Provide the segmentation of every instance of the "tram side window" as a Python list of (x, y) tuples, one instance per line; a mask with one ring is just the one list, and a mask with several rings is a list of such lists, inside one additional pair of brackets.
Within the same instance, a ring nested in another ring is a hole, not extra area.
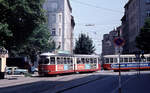
[(123, 62), (123, 58), (120, 58), (120, 62)]
[(134, 58), (129, 58), (129, 62), (132, 62), (132, 59)]
[(60, 58), (57, 58), (57, 64), (61, 64), (61, 62)]
[(81, 64), (85, 64), (85, 59), (83, 58), (81, 58)]
[(92, 63), (93, 65), (94, 62), (92, 58), (90, 58), (90, 63)]
[(73, 63), (73, 59), (71, 57), (70, 62), (72, 65)]
[(150, 57), (147, 57), (147, 61), (149, 61), (150, 63)]
[(134, 58), (134, 62), (137, 62), (137, 58)]
[(67, 64), (67, 60), (68, 59), (64, 58), (64, 64)]
[(97, 59), (95, 57), (94, 59), (94, 63), (97, 63)]
[(72, 63), (70, 62), (70, 58), (67, 58), (67, 60), (68, 64)]
[(55, 57), (51, 57), (50, 60), (50, 64), (55, 64)]
[(117, 63), (117, 58), (114, 58), (114, 63)]
[(124, 58), (124, 62), (128, 62), (128, 58)]
[(64, 58), (61, 58), (61, 62), (59, 63), (64, 64)]
[(113, 63), (113, 58), (110, 58), (110, 63)]
[(105, 63), (109, 63), (109, 58), (105, 58)]
[(89, 64), (90, 61), (89, 58), (86, 58), (86, 64)]
[(77, 64), (81, 64), (81, 61), (78, 57), (77, 60)]

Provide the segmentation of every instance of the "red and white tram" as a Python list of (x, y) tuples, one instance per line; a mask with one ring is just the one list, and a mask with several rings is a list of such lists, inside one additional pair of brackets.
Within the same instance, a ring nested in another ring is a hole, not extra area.
[(60, 54), (44, 53), (43, 52), (40, 56), (39, 65), (39, 75), (51, 75), (65, 73), (82, 72), (84, 72), (97, 71), (101, 69), (100, 63), (99, 60), (99, 56), (95, 55), (74, 55)]
[[(135, 55), (131, 55), (131, 54), (129, 55), (120, 55), (120, 70), (124, 70), (137, 69), (150, 69), (150, 54), (146, 54), (144, 55), (144, 59), (140, 58), (141, 59), (137, 59)], [(103, 57), (103, 69), (108, 70), (115, 70), (113, 71), (117, 70), (115, 71), (119, 70), (119, 66), (118, 55), (106, 55), (104, 56)]]

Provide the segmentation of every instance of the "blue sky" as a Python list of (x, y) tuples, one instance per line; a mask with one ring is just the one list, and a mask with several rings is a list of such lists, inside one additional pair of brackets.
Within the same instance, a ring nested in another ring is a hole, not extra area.
[[(102, 45), (103, 34), (107, 34), (108, 33), (115, 28), (121, 24), (120, 18), (121, 19), (124, 13), (124, 6), (127, 2), (129, 0), (70, 0), (70, 1), (72, 8), (72, 15), (74, 16), (76, 25), (75, 26), (74, 34), (74, 38), (77, 39), (79, 34), (82, 33), (88, 34), (92, 39), (96, 48), (96, 53), (100, 54), (101, 52), (102, 47), (101, 43)], [(94, 26), (85, 26), (88, 24), (94, 24)]]

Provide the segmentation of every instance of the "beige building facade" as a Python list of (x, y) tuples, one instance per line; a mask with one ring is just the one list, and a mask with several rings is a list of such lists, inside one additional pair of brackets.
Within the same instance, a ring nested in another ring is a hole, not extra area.
[(48, 27), (51, 33), (51, 35), (56, 44), (56, 48), (57, 50), (66, 51), (72, 53), (73, 51), (73, 32), (75, 24), (73, 16), (71, 15), (72, 11), (72, 10), (69, 0), (46, 0), (44, 6), (43, 6), (46, 11), (47, 18), (48, 22)]

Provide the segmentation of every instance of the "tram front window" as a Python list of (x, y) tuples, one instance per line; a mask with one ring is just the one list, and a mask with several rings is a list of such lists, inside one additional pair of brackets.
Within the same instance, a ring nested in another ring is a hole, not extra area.
[(49, 64), (49, 59), (40, 59), (39, 62), (39, 64)]
[(49, 64), (49, 59), (45, 59), (43, 62), (43, 64)]

